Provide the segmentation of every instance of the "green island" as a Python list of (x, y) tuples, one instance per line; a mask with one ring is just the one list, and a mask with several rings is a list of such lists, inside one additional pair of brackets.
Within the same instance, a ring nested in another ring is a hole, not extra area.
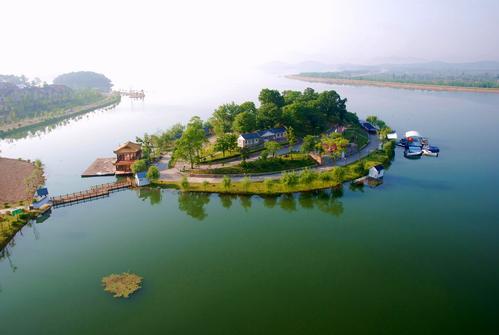
[(399, 88), (432, 90), (441, 91), (486, 92), (499, 93), (499, 67), (494, 63), (481, 62), (473, 63), (450, 63), (431, 62), (427, 63), (405, 64), (389, 64), (365, 66), (351, 66), (336, 71), (322, 72), (305, 72), (288, 76), (288, 78), (311, 82), (317, 82), (333, 84), (364, 85)]
[[(367, 120), (379, 128), (377, 135), (369, 134), (362, 128), (356, 115), (347, 111), (346, 100), (333, 90), (318, 93), (309, 87), (302, 92), (262, 89), (259, 95), (259, 107), (253, 102), (249, 101), (238, 104), (233, 102), (219, 106), (208, 120), (204, 121), (195, 115), (186, 126), (178, 124), (163, 132), (136, 138), (142, 149), (142, 158), (134, 163), (131, 168), (134, 173), (144, 172), (153, 185), (193, 192), (240, 194), (278, 194), (310, 191), (340, 186), (344, 182), (351, 181), (366, 175), (371, 167), (378, 165), (388, 166), (394, 154), (395, 143), (387, 140), (385, 135), (392, 131), (383, 121), (371, 115)], [(168, 166), (161, 169), (157, 166)]]
[(119, 104), (121, 97), (118, 92), (111, 92), (112, 82), (103, 75), (92, 72), (74, 72), (56, 77), (51, 85), (36, 79), (30, 80), (24, 76), (6, 75), (0, 75), (0, 138), (9, 137), (14, 137), (21, 132), (43, 127), (68, 118), (77, 116), (95, 110)]

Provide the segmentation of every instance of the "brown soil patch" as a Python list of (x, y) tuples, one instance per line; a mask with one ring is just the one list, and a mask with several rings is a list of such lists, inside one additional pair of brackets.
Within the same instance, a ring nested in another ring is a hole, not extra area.
[[(43, 184), (43, 172), (35, 167), (34, 164), (23, 160), (4, 158), (0, 158), (0, 203), (11, 203), (31, 199), (37, 185)], [(35, 182), (31, 182), (31, 187), (27, 187), (26, 179), (34, 178)]]

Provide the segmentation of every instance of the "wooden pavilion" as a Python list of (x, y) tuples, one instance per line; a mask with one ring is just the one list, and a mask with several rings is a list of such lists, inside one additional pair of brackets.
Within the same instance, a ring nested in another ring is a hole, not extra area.
[(114, 152), (116, 155), (116, 160), (113, 164), (115, 165), (116, 171), (116, 175), (132, 174), (131, 165), (137, 160), (141, 159), (142, 155), (141, 145), (130, 141), (128, 141), (118, 147)]

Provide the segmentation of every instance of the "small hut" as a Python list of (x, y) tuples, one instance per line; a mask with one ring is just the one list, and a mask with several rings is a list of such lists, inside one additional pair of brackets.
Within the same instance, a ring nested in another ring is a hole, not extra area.
[(142, 186), (146, 186), (150, 184), (150, 182), (146, 175), (146, 172), (139, 172), (135, 174), (135, 179), (136, 185), (140, 187)]
[(369, 170), (369, 174), (367, 175), (371, 178), (376, 179), (382, 179), (384, 174), (384, 169), (383, 165), (378, 165), (371, 167)]

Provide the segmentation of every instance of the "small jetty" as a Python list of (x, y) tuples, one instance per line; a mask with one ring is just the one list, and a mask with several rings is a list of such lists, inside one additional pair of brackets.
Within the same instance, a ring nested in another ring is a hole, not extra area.
[(145, 94), (144, 90), (133, 90), (129, 89), (131, 90), (120, 90), (118, 91), (121, 96), (126, 96), (132, 99), (143, 99), (145, 98)]
[(51, 199), (52, 206), (56, 207), (69, 205), (75, 203), (87, 201), (102, 197), (107, 197), (111, 192), (132, 187), (133, 185), (132, 180), (128, 179), (124, 181), (120, 181), (113, 183), (109, 183), (92, 186), (90, 189), (82, 191), (64, 195), (53, 197)]

